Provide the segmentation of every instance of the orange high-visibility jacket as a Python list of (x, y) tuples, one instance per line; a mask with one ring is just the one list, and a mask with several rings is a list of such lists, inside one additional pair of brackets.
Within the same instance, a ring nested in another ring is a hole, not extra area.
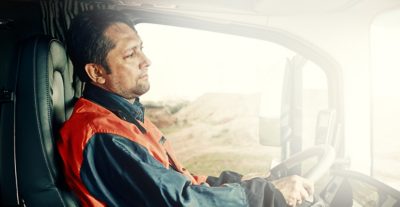
[[(61, 139), (58, 143), (58, 149), (63, 161), (67, 183), (84, 206), (249, 206), (254, 198), (248, 198), (254, 185), (256, 181), (244, 183), (226, 183), (220, 186), (211, 186), (206, 183), (207, 176), (194, 176), (177, 160), (169, 142), (156, 127), (144, 117), (138, 117), (137, 114), (143, 115), (143, 110), (138, 110), (138, 106), (130, 103), (121, 97), (91, 85), (88, 85), (84, 93), (84, 98), (80, 98), (75, 105), (73, 113), (69, 120), (65, 123), (61, 131)], [(267, 189), (271, 196), (270, 203), (280, 202), (283, 198), (281, 194), (269, 184), (263, 181), (264, 185), (263, 189)]]

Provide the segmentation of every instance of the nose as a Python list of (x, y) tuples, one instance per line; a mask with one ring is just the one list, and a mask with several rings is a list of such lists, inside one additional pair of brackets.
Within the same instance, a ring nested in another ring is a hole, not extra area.
[(150, 59), (143, 53), (142, 52), (142, 57), (143, 59), (140, 65), (140, 69), (148, 69), (148, 67), (152, 64)]

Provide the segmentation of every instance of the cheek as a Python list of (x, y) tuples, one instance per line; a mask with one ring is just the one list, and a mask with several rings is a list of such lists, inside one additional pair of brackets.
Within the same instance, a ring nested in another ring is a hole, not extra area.
[(117, 64), (115, 68), (117, 72), (118, 70), (118, 74), (115, 74), (114, 79), (115, 82), (119, 82), (119, 84), (127, 85), (131, 85), (136, 83), (138, 81), (140, 77), (140, 73), (139, 69), (132, 64)]
[(130, 68), (131, 69), (126, 69), (126, 71), (125, 72), (120, 74), (120, 79), (121, 79), (122, 81), (123, 79), (126, 84), (136, 84), (140, 77), (138, 73), (134, 69)]

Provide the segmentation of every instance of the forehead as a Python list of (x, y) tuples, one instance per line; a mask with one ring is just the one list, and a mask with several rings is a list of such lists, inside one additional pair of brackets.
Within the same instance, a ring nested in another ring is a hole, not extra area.
[(111, 40), (116, 44), (120, 43), (118, 42), (122, 42), (133, 41), (140, 42), (140, 39), (136, 31), (134, 30), (126, 24), (124, 23), (115, 23), (111, 25), (105, 30), (105, 36), (109, 38)]

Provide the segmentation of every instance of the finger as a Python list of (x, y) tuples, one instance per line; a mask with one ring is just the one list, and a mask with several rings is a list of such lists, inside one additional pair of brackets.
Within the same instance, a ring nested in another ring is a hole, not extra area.
[(289, 205), (287, 206), (296, 207), (296, 200), (294, 200), (286, 203)]
[(309, 194), (307, 190), (305, 188), (301, 188), (300, 190), (300, 194), (301, 198), (300, 201), (304, 200), (309, 198), (311, 194)]
[(298, 200), (297, 203), (297, 205), (301, 205), (302, 201), (303, 200)]
[(302, 199), (301, 200), (301, 196), (299, 192), (297, 195), (298, 196), (293, 196), (291, 199), (292, 206), (297, 206)]
[(307, 191), (309, 194), (310, 195), (314, 194), (314, 183), (311, 181), (307, 179), (304, 179), (303, 182), (303, 186)]
[(292, 196), (288, 199), (287, 204), (290, 206), (296, 206), (297, 202), (299, 198), (300, 197), (296, 197)]

